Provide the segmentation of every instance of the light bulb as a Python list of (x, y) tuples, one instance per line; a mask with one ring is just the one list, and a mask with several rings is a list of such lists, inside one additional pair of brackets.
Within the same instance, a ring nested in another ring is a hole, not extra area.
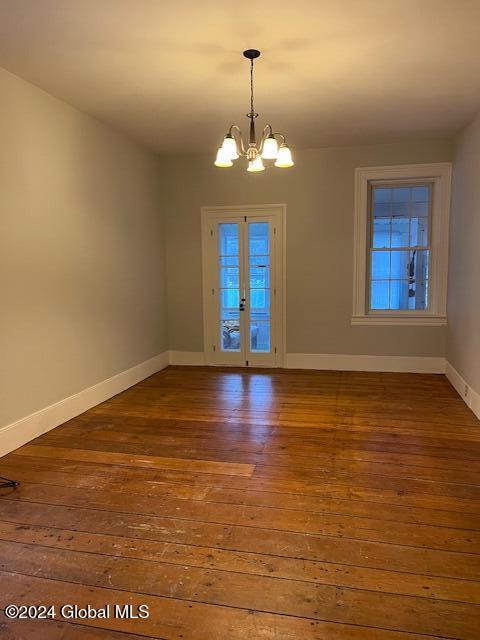
[(250, 172), (260, 172), (265, 170), (265, 168), (263, 164), (261, 156), (257, 156), (254, 160), (250, 160), (248, 166), (247, 171)]
[(236, 142), (234, 138), (228, 133), (223, 140), (222, 148), (225, 152), (227, 157), (228, 157), (232, 160), (238, 159), (239, 155), (238, 154)]
[(224, 147), (220, 147), (217, 152), (217, 154), (215, 162), (214, 161), (215, 166), (220, 167), (231, 167), (233, 164), (230, 158), (230, 157), (223, 148)]
[(280, 146), (275, 164), (276, 167), (285, 168), (290, 167), (294, 165), (292, 158), (291, 152), (288, 146), (284, 142)]
[(277, 141), (272, 134), (265, 139), (261, 156), (262, 158), (267, 160), (276, 159), (278, 154), (278, 145)]

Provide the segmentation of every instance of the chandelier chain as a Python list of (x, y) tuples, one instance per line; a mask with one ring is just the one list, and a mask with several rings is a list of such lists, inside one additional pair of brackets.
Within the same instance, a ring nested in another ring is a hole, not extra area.
[(254, 114), (254, 89), (253, 74), (254, 64), (253, 59), (251, 60), (250, 77), (251, 98), (251, 115), (253, 118)]

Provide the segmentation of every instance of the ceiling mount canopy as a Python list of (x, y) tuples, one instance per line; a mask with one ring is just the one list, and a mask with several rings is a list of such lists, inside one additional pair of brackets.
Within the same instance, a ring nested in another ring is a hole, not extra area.
[(259, 57), (260, 55), (260, 51), (255, 49), (248, 49), (243, 52), (243, 55), (247, 58), (251, 60), (253, 60)]
[(232, 167), (233, 161), (242, 156), (248, 160), (247, 172), (260, 172), (266, 170), (263, 160), (274, 161), (276, 167), (285, 168), (293, 166), (292, 156), (284, 135), (274, 131), (270, 124), (265, 125), (260, 139), (257, 144), (255, 124), (255, 120), (258, 116), (254, 108), (254, 60), (260, 56), (260, 51), (255, 49), (246, 49), (243, 54), (250, 62), (250, 111), (245, 116), (250, 119), (248, 147), (244, 142), (240, 128), (233, 123), (224, 137), (222, 145), (218, 150), (214, 166), (221, 167)]

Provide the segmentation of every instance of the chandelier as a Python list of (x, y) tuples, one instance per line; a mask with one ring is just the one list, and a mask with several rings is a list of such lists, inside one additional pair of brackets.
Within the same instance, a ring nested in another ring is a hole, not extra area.
[[(244, 143), (240, 128), (236, 124), (231, 125), (223, 140), (222, 146), (218, 149), (216, 159), (214, 163), (216, 167), (232, 167), (233, 161), (242, 156), (248, 160), (248, 172), (260, 172), (265, 170), (264, 160), (274, 162), (274, 167), (286, 168), (294, 165), (290, 149), (283, 134), (274, 132), (271, 125), (267, 124), (264, 128), (257, 146), (255, 120), (258, 116), (254, 109), (254, 60), (260, 56), (260, 51), (253, 49), (248, 49), (242, 53), (250, 62), (250, 112), (245, 116), (250, 119), (248, 148)], [(277, 139), (280, 139), (280, 146)]]

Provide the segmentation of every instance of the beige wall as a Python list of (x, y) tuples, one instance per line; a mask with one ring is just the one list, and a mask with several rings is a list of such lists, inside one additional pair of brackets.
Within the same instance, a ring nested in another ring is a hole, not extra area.
[(289, 170), (272, 169), (262, 174), (248, 175), (240, 159), (234, 168), (220, 169), (213, 166), (211, 156), (181, 156), (164, 160), (162, 172), (165, 185), (168, 237), (167, 254), (169, 333), (170, 349), (201, 352), (203, 348), (200, 206), (205, 205), (222, 205), (287, 203), (287, 352), (293, 353), (356, 354), (430, 356), (445, 356), (445, 327), (404, 327), (351, 326), (353, 266), (354, 169), (359, 166), (448, 161), (452, 158), (452, 144), (448, 141), (418, 141), (413, 143), (296, 151), (296, 166)]
[(459, 139), (455, 154), (453, 181), (450, 242), (448, 310), (447, 359), (464, 379), (476, 392), (480, 394), (480, 112), (473, 123), (467, 127)]
[(161, 215), (158, 159), (121, 135), (13, 75), (0, 71), (0, 427), (66, 397), (164, 351), (167, 347), (165, 290), (164, 285), (164, 238)]

